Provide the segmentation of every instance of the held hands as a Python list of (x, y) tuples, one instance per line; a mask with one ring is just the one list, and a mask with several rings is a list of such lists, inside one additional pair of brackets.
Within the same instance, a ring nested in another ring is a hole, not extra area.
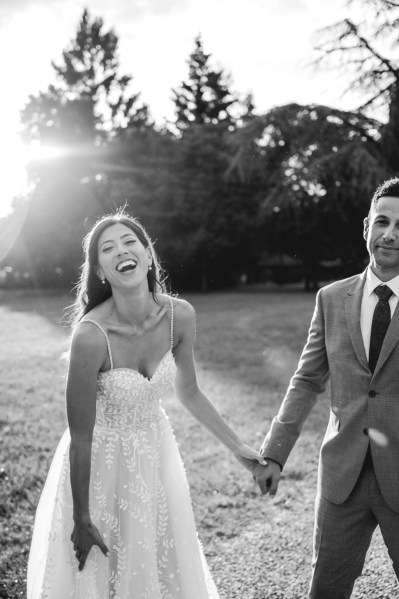
[(275, 496), (278, 486), (281, 474), (281, 468), (278, 463), (270, 459), (266, 459), (250, 447), (242, 443), (235, 455), (239, 462), (252, 473), (253, 479), (258, 485), (263, 495), (269, 494), (272, 499)]
[(237, 451), (235, 452), (235, 456), (240, 463), (254, 475), (255, 470), (257, 466), (261, 465), (266, 466), (267, 462), (259, 453), (247, 445), (241, 444)]
[(71, 537), (76, 557), (79, 563), (79, 571), (82, 571), (92, 546), (97, 545), (105, 556), (109, 557), (110, 553), (107, 547), (103, 541), (102, 537), (96, 526), (90, 522), (75, 523)]
[(268, 458), (266, 466), (261, 466), (260, 464), (256, 464), (254, 469), (253, 476), (254, 481), (257, 483), (263, 495), (269, 494), (272, 499), (276, 494), (281, 474), (281, 468), (279, 464), (273, 460), (269, 459)]

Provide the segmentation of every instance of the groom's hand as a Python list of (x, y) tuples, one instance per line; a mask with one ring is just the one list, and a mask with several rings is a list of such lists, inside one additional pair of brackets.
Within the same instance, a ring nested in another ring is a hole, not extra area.
[(269, 494), (271, 498), (274, 497), (277, 491), (278, 486), (281, 474), (281, 468), (279, 464), (271, 459), (267, 458), (268, 466), (263, 466), (260, 464), (256, 464), (253, 473), (253, 479), (258, 485), (263, 495)]

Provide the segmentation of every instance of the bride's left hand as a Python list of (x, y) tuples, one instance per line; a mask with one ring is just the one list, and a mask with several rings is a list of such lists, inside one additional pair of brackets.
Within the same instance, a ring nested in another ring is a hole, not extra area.
[(260, 464), (266, 467), (268, 463), (265, 458), (261, 456), (259, 452), (244, 444), (242, 444), (235, 453), (235, 456), (240, 463), (248, 470), (253, 474), (256, 465)]

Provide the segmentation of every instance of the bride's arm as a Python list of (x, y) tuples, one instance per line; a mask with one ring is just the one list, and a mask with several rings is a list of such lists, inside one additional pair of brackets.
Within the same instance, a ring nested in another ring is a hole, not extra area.
[(105, 358), (106, 348), (102, 333), (92, 326), (80, 324), (72, 340), (66, 394), (67, 415), (71, 438), (70, 449), (70, 474), (73, 504), (73, 511), (74, 527), (71, 538), (78, 561), (80, 571), (84, 565), (92, 545), (97, 543), (105, 555), (108, 551), (98, 531), (91, 521), (89, 509), (89, 492), (92, 438), (96, 412), (96, 394), (98, 373)]
[(266, 465), (265, 459), (261, 457), (259, 453), (242, 442), (237, 435), (226, 422), (209, 399), (200, 389), (197, 381), (194, 357), (195, 327), (195, 310), (188, 302), (181, 300), (176, 300), (175, 315), (175, 335), (177, 343), (174, 349), (174, 354), (177, 367), (177, 372), (175, 380), (175, 389), (177, 397), (196, 419), (212, 433), (219, 441), (225, 445), (246, 468), (252, 472), (257, 462)]

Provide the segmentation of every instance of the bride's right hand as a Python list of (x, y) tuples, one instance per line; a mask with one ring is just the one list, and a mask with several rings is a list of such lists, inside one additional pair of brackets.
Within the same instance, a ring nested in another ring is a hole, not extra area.
[(262, 464), (260, 465), (264, 466), (268, 465), (266, 459), (261, 456), (259, 452), (253, 449), (245, 444), (241, 444), (235, 453), (236, 459), (248, 470), (253, 474), (257, 465)]
[(71, 535), (71, 540), (73, 544), (75, 555), (79, 563), (79, 571), (82, 571), (87, 559), (89, 553), (93, 545), (97, 545), (105, 556), (109, 557), (110, 553), (102, 538), (101, 534), (93, 523), (90, 520), (89, 522), (79, 523), (75, 522), (74, 528)]

